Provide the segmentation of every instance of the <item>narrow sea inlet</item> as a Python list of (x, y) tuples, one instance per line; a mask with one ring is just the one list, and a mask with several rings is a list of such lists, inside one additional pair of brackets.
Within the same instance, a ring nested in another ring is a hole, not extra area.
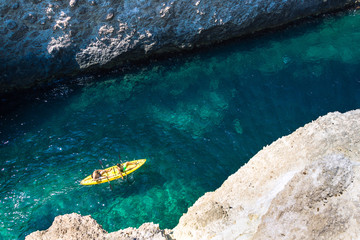
[[(159, 223), (161, 228), (174, 228), (183, 213), (202, 195), (217, 188), (264, 146), (326, 113), (336, 111), (342, 112), (360, 108), (360, 13), (352, 10), (345, 13), (314, 20), (271, 33), (218, 46), (189, 56), (158, 62), (129, 73), (110, 76), (73, 86), (61, 85), (10, 112), (2, 112), (0, 122), (0, 239), (22, 239), (33, 231), (47, 229), (51, 224), (55, 216), (74, 212), (91, 216), (109, 232), (128, 227), (137, 227), (146, 222)], [(126, 181), (113, 181), (113, 192), (107, 184), (91, 186), (80, 186), (80, 181), (99, 167), (99, 159), (108, 167), (119, 163), (119, 154), (122, 161), (145, 158), (147, 162)]]

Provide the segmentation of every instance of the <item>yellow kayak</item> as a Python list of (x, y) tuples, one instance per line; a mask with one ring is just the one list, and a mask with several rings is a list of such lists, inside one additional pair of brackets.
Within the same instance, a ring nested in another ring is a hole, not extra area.
[(125, 176), (130, 174), (142, 166), (146, 161), (146, 159), (138, 159), (140, 160), (135, 160), (120, 164), (125, 167), (125, 171), (121, 174), (118, 169), (116, 165), (105, 169), (107, 172), (102, 176), (96, 180), (93, 180), (92, 176), (90, 175), (84, 179), (79, 183), (82, 185), (92, 185), (99, 184), (115, 180), (121, 178), (121, 176), (125, 177)]

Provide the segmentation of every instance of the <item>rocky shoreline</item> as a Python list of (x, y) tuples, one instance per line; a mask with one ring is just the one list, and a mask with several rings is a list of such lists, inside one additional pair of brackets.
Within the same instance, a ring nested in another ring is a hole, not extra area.
[(173, 230), (161, 230), (158, 225), (151, 223), (145, 223), (137, 229), (131, 228), (107, 234), (90, 216), (83, 217), (77, 214), (70, 214), (57, 217), (52, 225), (48, 230), (35, 232), (26, 237), (27, 240), (36, 239), (175, 239), (323, 239), (358, 239), (360, 235), (360, 194), (358, 190), (360, 185), (360, 116), (360, 110), (354, 110), (342, 114), (338, 112), (330, 113), (298, 129), (290, 135), (281, 138), (261, 150), (245, 165), (227, 179), (220, 188), (213, 192), (209, 192), (197, 200), (180, 219), (178, 224)]
[(84, 239), (82, 240), (91, 239), (104, 239), (111, 240), (120, 239), (124, 240), (143, 239), (166, 240), (171, 239), (169, 235), (165, 231), (160, 229), (158, 224), (150, 223), (143, 223), (138, 229), (134, 228), (129, 228), (110, 233), (106, 232), (91, 216), (83, 216), (73, 213), (56, 217), (52, 225), (48, 230), (35, 232), (26, 237), (27, 240), (52, 239), (62, 239), (73, 240)]
[(110, 0), (72, 0), (68, 1), (58, 0), (19, 0), (15, 1), (0, 1), (0, 19), (4, 24), (0, 25), (0, 94), (28, 88), (49, 82), (50, 83), (62, 77), (69, 77), (82, 73), (110, 69), (121, 69), (126, 62), (148, 58), (155, 55), (180, 52), (215, 43), (267, 29), (283, 25), (298, 19), (340, 9), (355, 4), (357, 0), (326, 0), (300, 1), (293, 0), (281, 1), (265, 0), (229, 1), (211, 0), (171, 0), (163, 2), (155, 0), (114, 1)]

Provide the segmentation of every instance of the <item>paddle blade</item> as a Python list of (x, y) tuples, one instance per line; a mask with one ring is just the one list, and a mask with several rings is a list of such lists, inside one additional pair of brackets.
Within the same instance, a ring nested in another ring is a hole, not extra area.
[(99, 159), (100, 166), (104, 169), (103, 165), (101, 160)]

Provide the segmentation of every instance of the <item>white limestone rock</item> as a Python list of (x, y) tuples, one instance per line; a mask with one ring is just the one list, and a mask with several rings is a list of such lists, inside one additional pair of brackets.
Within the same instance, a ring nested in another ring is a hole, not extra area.
[(159, 230), (159, 224), (147, 223), (142, 224), (138, 229), (134, 228), (129, 228), (111, 233), (107, 233), (91, 216), (82, 216), (75, 213), (62, 215), (55, 218), (53, 223), (49, 229), (42, 231), (37, 231), (32, 233), (25, 238), (27, 240), (56, 240), (60, 239), (73, 240), (88, 240), (92, 239), (101, 240), (114, 240), (118, 239), (127, 240), (131, 240), (135, 239), (140, 240), (167, 240), (166, 235), (163, 230)]
[(181, 218), (178, 225), (173, 229), (173, 238), (178, 239), (347, 239), (360, 239), (360, 193), (359, 189), (360, 185), (360, 109), (342, 114), (338, 113), (331, 113), (312, 122), (297, 130), (289, 136), (283, 137), (266, 147), (257, 154), (244, 166), (226, 180), (221, 187), (214, 192), (207, 193), (196, 202)]
[(26, 237), (26, 240), (35, 240), (46, 239), (50, 240), (54, 239), (66, 239), (70, 240), (85, 239), (103, 239), (106, 232), (91, 216), (82, 216), (76, 213), (71, 213), (73, 214), (69, 214), (58, 216), (55, 218), (53, 223), (48, 230), (41, 231), (37, 231), (32, 233)]

